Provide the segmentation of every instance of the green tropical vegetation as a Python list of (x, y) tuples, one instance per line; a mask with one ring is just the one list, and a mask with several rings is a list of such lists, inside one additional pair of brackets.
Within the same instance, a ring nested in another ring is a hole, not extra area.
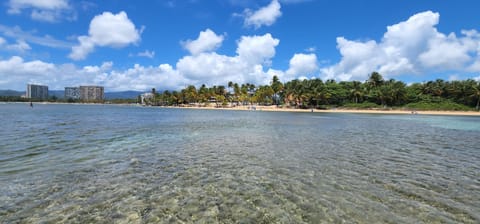
[(420, 83), (415, 83), (408, 85), (404, 82), (393, 79), (385, 80), (382, 75), (374, 71), (365, 82), (354, 81), (342, 81), (314, 79), (292, 80), (285, 83), (280, 82), (275, 75), (269, 85), (256, 86), (250, 83), (242, 84), (228, 82), (226, 86), (218, 86), (208, 87), (204, 85), (197, 87), (190, 85), (179, 91), (171, 91), (167, 90), (160, 93), (155, 92), (154, 98), (149, 100), (147, 104), (162, 106), (184, 106), (188, 105), (205, 106), (212, 104), (218, 107), (245, 105), (275, 105), (292, 108), (312, 108), (323, 109), (336, 108), (383, 109), (388, 108), (426, 110), (479, 110), (480, 102), (480, 82), (471, 79), (459, 81), (445, 81), (441, 79)]
[(51, 96), (47, 99), (34, 99), (26, 98), (19, 96), (0, 96), (0, 102), (64, 102), (56, 96)]

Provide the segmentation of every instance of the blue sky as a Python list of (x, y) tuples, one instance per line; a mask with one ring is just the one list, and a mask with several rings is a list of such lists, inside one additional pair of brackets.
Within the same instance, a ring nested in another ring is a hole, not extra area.
[(225, 85), (230, 81), (242, 83), (268, 84), (272, 77), (277, 74), (283, 82), (293, 79), (315, 78), (365, 81), (371, 72), (378, 71), (387, 78), (394, 78), (408, 83), (435, 80), (480, 79), (480, 16), (478, 12), (480, 2), (473, 0), (460, 1), (414, 0), (245, 0), (169, 0), (129, 1), (107, 0), (98, 1), (46, 0), (5, 0), (0, 5), (0, 89), (24, 90), (27, 83), (46, 84), (51, 89), (62, 89), (67, 86), (90, 85), (104, 85), (107, 91), (163, 89), (178, 89), (190, 84)]

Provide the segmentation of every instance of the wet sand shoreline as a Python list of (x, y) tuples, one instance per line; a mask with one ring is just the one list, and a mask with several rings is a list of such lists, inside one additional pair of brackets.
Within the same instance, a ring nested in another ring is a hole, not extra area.
[(215, 110), (226, 110), (249, 111), (256, 111), (279, 112), (289, 112), (320, 113), (350, 113), (373, 114), (398, 114), (425, 115), (437, 115), (460, 116), (480, 116), (480, 112), (474, 111), (432, 111), (430, 110), (426, 111), (412, 110), (390, 109), (347, 109), (343, 108), (322, 110), (316, 109), (304, 109), (286, 108), (274, 106), (246, 106), (224, 107), (220, 107), (208, 106), (204, 107), (194, 106), (188, 106), (182, 107), (177, 106), (173, 107), (166, 107), (169, 108), (192, 109)]
[[(389, 108), (383, 109), (358, 109), (338, 108), (321, 110), (319, 109), (303, 109), (289, 108), (273, 106), (261, 106), (257, 105), (239, 106), (215, 107), (215, 105), (203, 106), (195, 106), (189, 105), (187, 106), (160, 106), (157, 108), (167, 108), (190, 109), (217, 110), (225, 110), (248, 111), (257, 111), (280, 112), (302, 112), (304, 113), (308, 112), (319, 113), (342, 113), (377, 114), (398, 114), (425, 115), (433, 115), (456, 116), (480, 116), (480, 111), (443, 111), (421, 110), (393, 109)], [(33, 105), (58, 104), (87, 105), (109, 105), (142, 106), (137, 104), (104, 104), (82, 103), (66, 103), (44, 102), (38, 102)], [(7, 104), (13, 103), (28, 104), (30, 104), (26, 102), (8, 102)]]

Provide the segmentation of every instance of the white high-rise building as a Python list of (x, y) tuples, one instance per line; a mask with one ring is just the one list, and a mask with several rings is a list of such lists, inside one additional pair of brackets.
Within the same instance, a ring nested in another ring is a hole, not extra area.
[(48, 86), (42, 85), (29, 84), (27, 85), (26, 98), (35, 99), (39, 99), (44, 100), (48, 99)]
[(65, 87), (65, 99), (69, 100), (70, 99), (76, 100), (80, 99), (80, 88), (78, 87)]
[(104, 87), (102, 86), (80, 86), (79, 89), (80, 95), (80, 99), (84, 101), (103, 101), (104, 99)]

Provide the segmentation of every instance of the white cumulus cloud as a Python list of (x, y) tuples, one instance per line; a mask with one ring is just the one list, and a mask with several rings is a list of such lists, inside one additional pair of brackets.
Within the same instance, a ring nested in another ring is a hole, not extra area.
[[(283, 81), (289, 81), (284, 77), (295, 78), (303, 74), (307, 74), (317, 69), (316, 56), (312, 54), (297, 54), (292, 57), (288, 76), (285, 71), (271, 68), (271, 61), (275, 56), (277, 47), (280, 41), (268, 33), (263, 35), (243, 36), (238, 39), (235, 55), (223, 55), (216, 52), (206, 51), (197, 54), (187, 55), (179, 59), (175, 66), (167, 64), (161, 64), (157, 66), (145, 66), (136, 64), (126, 69), (116, 70), (111, 62), (105, 62), (100, 65), (89, 65), (77, 68), (73, 63), (57, 65), (41, 61), (25, 61), (20, 57), (13, 57), (7, 60), (0, 60), (0, 74), (7, 74), (0, 84), (0, 89), (7, 87), (22, 90), (27, 83), (39, 83), (47, 85), (52, 89), (62, 89), (67, 86), (90, 85), (100, 85), (105, 86), (106, 91), (141, 90), (145, 91), (151, 88), (177, 90), (191, 84), (196, 85), (206, 84), (210, 86), (217, 85), (226, 85), (230, 81), (238, 83), (253, 83), (259, 85), (269, 84), (273, 76), (277, 76)], [(98, 44), (92, 38), (85, 36), (83, 41), (92, 44), (92, 48)], [(4, 46), (5, 40), (0, 39)]]
[(78, 37), (79, 45), (72, 47), (72, 51), (69, 57), (75, 60), (81, 60), (86, 58), (88, 54), (94, 50), (96, 46), (119, 48), (124, 47), (128, 45), (137, 43), (140, 39), (141, 30), (140, 32), (128, 17), (126, 13), (123, 11), (117, 14), (113, 14), (110, 12), (104, 12), (103, 14), (95, 16), (90, 23), (89, 32), (89, 36), (82, 36)]
[(20, 90), (25, 89), (26, 84), (31, 83), (36, 83), (45, 84), (46, 80), (50, 80), (49, 74), (55, 71), (56, 65), (37, 60), (26, 62), (20, 56), (14, 56), (9, 59), (5, 60), (0, 60), (0, 73), (2, 81), (2, 86), (7, 89), (15, 89)]
[(184, 42), (181, 43), (185, 49), (187, 49), (192, 55), (196, 55), (205, 52), (210, 52), (215, 50), (219, 47), (220, 47), (224, 39), (224, 36), (215, 34), (212, 30), (208, 29), (205, 29), (207, 30), (201, 32), (196, 40), (188, 40)]
[(104, 62), (100, 66), (94, 65), (86, 66), (79, 68), (72, 64), (65, 64), (57, 65), (38, 60), (30, 61), (25, 61), (22, 57), (15, 56), (5, 60), (0, 60), (0, 89), (6, 89), (25, 90), (27, 83), (34, 83), (48, 85), (51, 90), (62, 90), (66, 87), (70, 86), (89, 85), (101, 85), (105, 87), (107, 91), (116, 91), (133, 90), (144, 91), (156, 87), (167, 89), (176, 89), (183, 88), (185, 84), (191, 82), (186, 79), (170, 65), (166, 64), (161, 64), (158, 66), (142, 66), (137, 64), (130, 68), (123, 70), (117, 70), (113, 69), (113, 62)]
[(462, 67), (466, 65), (471, 59), (469, 52), (471, 51), (469, 46), (464, 44), (453, 33), (448, 36), (442, 34), (438, 34), (435, 38), (430, 39), (427, 50), (419, 55), (419, 59), (422, 64), (427, 67), (433, 67), (439, 69), (454, 69)]
[(194, 84), (200, 85), (204, 83), (208, 85), (225, 85), (230, 81), (240, 83), (244, 83), (248, 82), (253, 83), (267, 84), (273, 75), (275, 70), (269, 69), (265, 70), (269, 65), (271, 60), (275, 55), (275, 47), (279, 44), (279, 40), (271, 36), (268, 32), (267, 34), (260, 36), (243, 36), (237, 43), (237, 55), (233, 56), (221, 55), (214, 52), (207, 52), (196, 55), (186, 56), (182, 58), (178, 61), (176, 66), (179, 73), (189, 80)]
[(31, 49), (30, 45), (24, 41), (22, 40), (18, 40), (16, 44), (13, 44), (6, 47), (7, 49), (15, 51), (22, 53)]
[(55, 22), (63, 19), (72, 20), (76, 19), (76, 13), (70, 5), (68, 0), (10, 0), (7, 4), (9, 8), (8, 8), (7, 12), (10, 14), (20, 14), (26, 10), (30, 12), (30, 15), (33, 20), (48, 22)]
[(140, 52), (136, 55), (140, 57), (154, 58), (155, 56), (155, 51), (153, 51), (145, 50), (144, 52)]
[(238, 47), (236, 51), (238, 55), (242, 60), (251, 64), (270, 64), (270, 60), (274, 57), (276, 52), (275, 47), (279, 44), (280, 40), (272, 37), (270, 33), (260, 36), (242, 36), (238, 43)]
[(278, 0), (273, 0), (270, 4), (255, 11), (248, 9), (245, 10), (244, 13), (245, 20), (244, 21), (245, 26), (252, 26), (256, 28), (260, 28), (262, 26), (269, 26), (273, 25), (276, 21), (282, 14), (281, 9), (281, 5)]
[(306, 2), (313, 1), (311, 0), (279, 0), (283, 3), (288, 4), (293, 4)]
[(66, 0), (11, 0), (7, 3), (9, 7), (8, 12), (14, 14), (20, 13), (22, 9), (29, 8), (35, 8), (45, 10), (52, 10), (68, 8), (69, 6), (68, 1)]
[(194, 80), (202, 80), (209, 79), (213, 80), (227, 76), (233, 76), (236, 71), (243, 68), (243, 67), (238, 58), (221, 55), (213, 52), (211, 53), (204, 53), (197, 55), (190, 56), (186, 56), (180, 59), (177, 63), (177, 69), (188, 78)]
[(9, 59), (4, 61), (0, 61), (0, 73), (5, 74), (10, 74), (23, 75), (29, 73), (36, 76), (43, 76), (47, 75), (49, 71), (51, 71), (55, 68), (55, 64), (47, 63), (37, 60), (26, 62), (20, 56), (14, 56)]
[(162, 64), (156, 67), (154, 66), (142, 66), (136, 63), (133, 67), (123, 71), (117, 71), (113, 70), (108, 72), (97, 73), (95, 81), (103, 86), (110, 91), (117, 91), (134, 90), (143, 91), (158, 87), (165, 89), (176, 89), (183, 88), (186, 83), (188, 83), (181, 75), (168, 64)]
[(480, 55), (477, 55), (477, 59), (472, 65), (468, 67), (468, 71), (473, 72), (480, 72)]
[(69, 42), (64, 41), (55, 39), (52, 37), (48, 35), (41, 36), (37, 33), (33, 31), (28, 32), (23, 30), (18, 26), (11, 27), (5, 26), (0, 24), (0, 33), (6, 37), (7, 37), (18, 40), (23, 40), (27, 42), (49, 47), (56, 48), (67, 48), (65, 49), (71, 48), (72, 44)]
[(17, 40), (17, 43), (15, 44), (8, 44), (6, 40), (4, 38), (0, 37), (0, 50), (4, 50), (11, 51), (19, 53), (23, 53), (31, 49), (31, 48), (29, 44), (23, 40)]
[(300, 76), (312, 75), (314, 73), (318, 71), (317, 58), (315, 54), (294, 54), (289, 63), (289, 68), (286, 72), (287, 76), (289, 77), (285, 77), (286, 81), (293, 79)]
[(477, 59), (479, 54), (480, 38), (476, 31), (462, 31), (463, 37), (457, 37), (454, 33), (446, 34), (439, 32), (436, 28), (439, 22), (440, 14), (429, 11), (425, 11), (414, 15), (407, 20), (387, 27), (387, 31), (379, 42), (374, 40), (364, 41), (349, 40), (344, 37), (337, 37), (337, 47), (341, 55), (341, 60), (337, 64), (327, 67), (321, 68), (321, 76), (328, 79), (332, 78), (342, 80), (365, 80), (371, 72), (377, 71), (389, 78), (398, 75), (410, 75), (415, 74), (419, 75), (427, 72), (438, 71), (464, 71), (468, 68), (471, 70), (476, 70), (475, 61), (472, 55), (477, 53)]

